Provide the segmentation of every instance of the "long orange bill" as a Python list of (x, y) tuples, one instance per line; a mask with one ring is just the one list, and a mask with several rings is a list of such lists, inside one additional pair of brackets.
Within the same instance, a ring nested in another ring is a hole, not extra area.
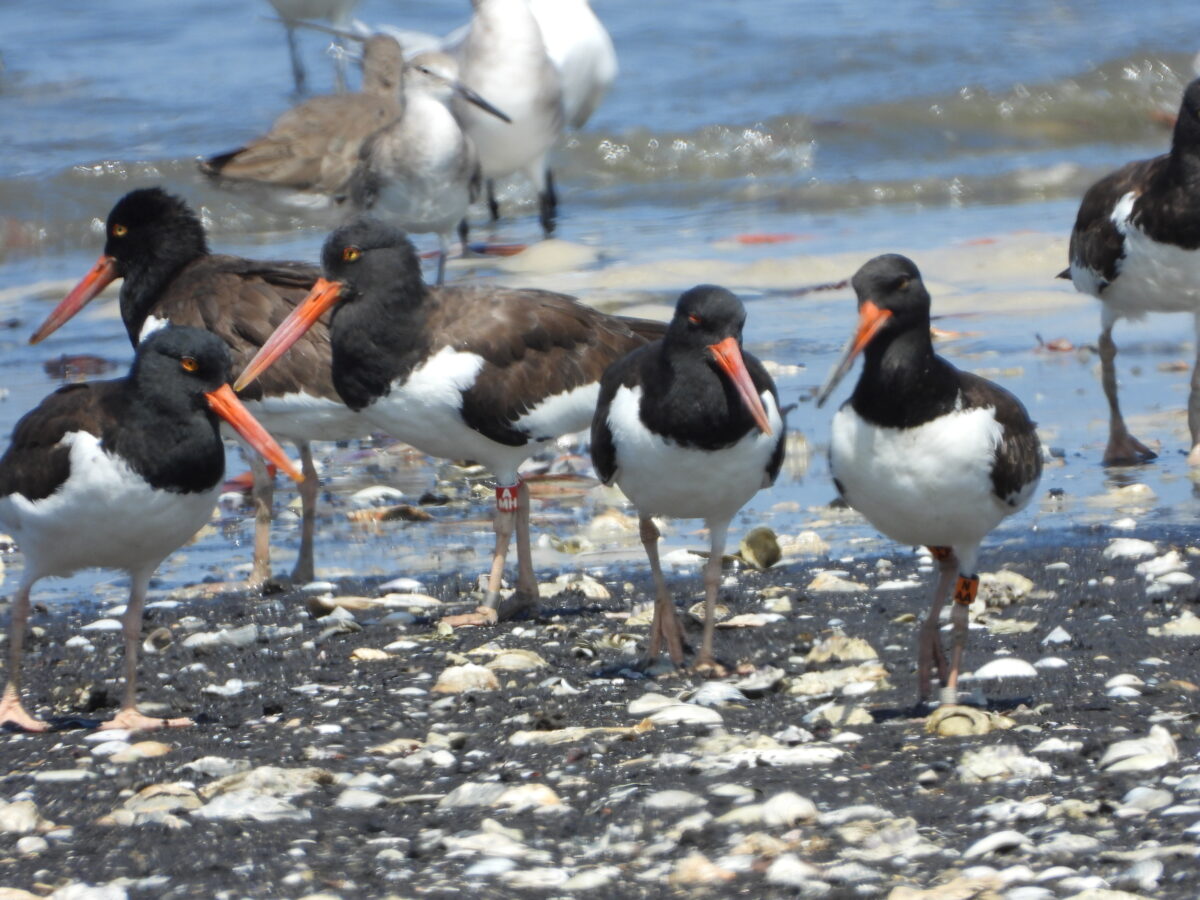
[(746, 408), (763, 433), (770, 436), (773, 432), (760, 397), (747, 370), (736, 338), (728, 337), (709, 347), (719, 366), (734, 384)]
[(320, 278), (302, 302), (285, 318), (234, 382), (234, 390), (241, 391), (252, 382), (281, 356), (315, 324), (322, 315), (336, 303), (340, 295), (341, 283)]
[(282, 470), (297, 483), (304, 481), (303, 475), (295, 468), (286, 454), (276, 441), (254, 417), (236, 395), (230, 385), (226, 384), (215, 390), (205, 394), (210, 408), (223, 419), (259, 454)]
[(89, 302), (102, 292), (105, 287), (118, 277), (115, 259), (109, 256), (102, 255), (94, 266), (55, 308), (29, 339), (29, 344), (37, 344), (64, 324), (75, 315)]
[(851, 367), (856, 357), (870, 342), (893, 314), (890, 310), (880, 309), (872, 300), (865, 300), (860, 304), (858, 325), (854, 336), (847, 342), (837, 363), (816, 396), (816, 403), (818, 407), (822, 406)]

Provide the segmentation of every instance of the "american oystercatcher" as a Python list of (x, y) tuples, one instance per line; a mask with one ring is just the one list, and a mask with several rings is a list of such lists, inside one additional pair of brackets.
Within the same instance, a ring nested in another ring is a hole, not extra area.
[(472, 286), (427, 287), (421, 278), (419, 262), (404, 232), (373, 219), (361, 219), (335, 230), (323, 245), (324, 276), (306, 300), (278, 329), (234, 384), (240, 390), (288, 350), (323, 313), (332, 307), (333, 381), (348, 407), (362, 412), (374, 426), (435, 457), (478, 460), (496, 476), (496, 542), (485, 609), (465, 623), (494, 621), (500, 604), (499, 590), (508, 544), (517, 531), (518, 578), (513, 602), (502, 614), (534, 602), (538, 592), (530, 554), (528, 489), (519, 481), (518, 466), (531, 455), (560, 436), (589, 426), (604, 368), (634, 348), (664, 332), (663, 324), (604, 315), (566, 296), (545, 291)]
[[(1103, 460), (1104, 465), (1136, 464), (1155, 458), (1156, 454), (1128, 432), (1118, 404), (1113, 327), (1120, 318), (1141, 319), (1147, 312), (1190, 312), (1200, 333), (1200, 82), (1198, 78), (1187, 86), (1174, 128), (1171, 149), (1164, 155), (1127, 164), (1094, 184), (1084, 195), (1070, 239), (1070, 267), (1058, 276), (1071, 279), (1076, 289), (1102, 300), (1102, 328), (1098, 343), (1102, 369), (1102, 382), (1110, 413), (1109, 437)], [(1192, 465), (1200, 465), (1200, 348), (1188, 401), (1188, 420), (1192, 447), (1187, 460)]]
[(675, 665), (683, 660), (682, 630), (660, 568), (658, 553), (659, 532), (651, 515), (704, 519), (710, 533), (710, 555), (704, 571), (706, 613), (702, 648), (696, 664), (699, 670), (719, 670), (712, 654), (713, 631), (725, 541), (733, 516), (759, 490), (774, 483), (783, 461), (785, 431), (774, 383), (758, 360), (740, 350), (746, 311), (737, 297), (724, 288), (703, 284), (682, 294), (665, 337), (635, 350), (611, 366), (604, 375), (592, 426), (591, 453), (597, 473), (605, 483), (616, 483), (638, 509), (641, 533), (657, 592), (648, 654), (652, 663), (664, 643)]
[(445, 53), (430, 51), (413, 58), (407, 67), (398, 115), (364, 142), (358, 163), (345, 188), (352, 209), (357, 215), (366, 212), (388, 220), (410, 233), (434, 232), (438, 235), (440, 251), (436, 283), (442, 285), (451, 237), (457, 227), (466, 245), (466, 211), (479, 192), (482, 176), (477, 149), (461, 128), (447, 105), (454, 95), (507, 123), (509, 117), (456, 80), (457, 63)]
[(140, 345), (128, 376), (118, 380), (65, 385), (17, 422), (10, 447), (0, 460), (0, 524), (12, 533), (25, 559), (22, 577), (13, 602), (7, 680), (0, 706), (0, 723), (36, 731), (47, 727), (24, 710), (20, 697), (20, 669), (32, 585), (44, 576), (62, 576), (89, 567), (117, 568), (130, 573), (130, 596), (123, 622), (126, 687), (121, 710), (103, 727), (137, 729), (190, 724), (188, 719), (152, 719), (136, 709), (137, 660), (142, 612), (150, 579), (159, 564), (208, 521), (221, 490), (225, 458), (217, 416), (229, 423), (250, 446), (300, 481), (281, 449), (243, 406), (227, 383), (231, 376), (230, 355), (224, 343), (214, 335), (195, 328), (170, 327), (157, 332)]
[[(210, 253), (201, 221), (183, 201), (155, 187), (131, 191), (114, 206), (107, 219), (105, 250), (94, 267), (57, 306), (30, 339), (36, 344), (65, 323), (116, 278), (123, 278), (119, 304), (127, 333), (135, 346), (151, 331), (166, 322), (204, 328), (218, 335), (229, 346), (237, 373), (321, 275), (316, 266), (294, 262), (266, 262)], [(329, 333), (325, 323), (316, 323), (297, 352), (245, 395), (250, 407), (271, 433), (298, 446), (305, 478), (299, 489), (303, 505), (301, 543), (292, 579), (302, 584), (313, 579), (313, 533), (319, 482), (308, 442), (315, 440), (345, 440), (365, 435), (368, 425), (340, 401), (331, 381)], [(250, 584), (259, 586), (271, 577), (269, 536), (274, 484), (258, 454), (251, 454), (256, 512), (254, 561)]]
[[(936, 662), (944, 702), (953, 704), (968, 626), (968, 608), (978, 592), (976, 561), (982, 539), (998, 524), (1030, 503), (1042, 471), (1042, 454), (1035, 427), (1018, 398), (996, 384), (958, 369), (934, 353), (930, 331), (930, 298), (914, 262), (893, 253), (868, 260), (851, 279), (860, 307), (858, 329), (816, 399), (821, 406), (861, 352), (865, 362), (854, 393), (833, 417), (829, 464), (837, 489), (845, 500), (886, 536), (903, 544), (928, 546), (941, 567), (929, 613), (918, 636), (918, 686), (921, 700), (930, 697), (932, 665)], [(940, 646), (937, 627), (941, 609), (953, 586), (953, 649), (949, 664)]]

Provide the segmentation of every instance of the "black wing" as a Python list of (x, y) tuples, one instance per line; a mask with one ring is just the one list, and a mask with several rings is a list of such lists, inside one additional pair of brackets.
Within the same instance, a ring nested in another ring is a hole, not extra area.
[(644, 345), (610, 365), (601, 379), (599, 396), (591, 427), (590, 451), (597, 476), (606, 484), (612, 484), (616, 476), (618, 467), (616, 447), (608, 423), (608, 417), (612, 401), (619, 387), (635, 385), (638, 381), (643, 361), (651, 345)]
[(1166, 164), (1168, 155), (1131, 163), (1100, 179), (1084, 195), (1070, 239), (1069, 256), (1072, 267), (1086, 268), (1099, 273), (1103, 281), (1100, 287), (1101, 291), (1118, 276), (1120, 262), (1124, 255), (1124, 239), (1112, 219), (1113, 210), (1121, 198), (1131, 191), (1139, 192)]
[(1015, 506), (1021, 493), (1040, 478), (1043, 463), (1041, 449), (1035, 426), (1018, 398), (1004, 388), (971, 373), (962, 372), (960, 381), (964, 408), (994, 408), (995, 416), (1001, 427), (1001, 437), (991, 474), (994, 494), (1008, 505)]
[(107, 417), (106, 402), (120, 380), (69, 385), (59, 388), (19, 420), (14, 429), (11, 444), (0, 460), (0, 496), (18, 493), (32, 501), (47, 498), (65, 483), (70, 473), (70, 449), (60, 441), (70, 432), (86, 431), (98, 436), (103, 434)]

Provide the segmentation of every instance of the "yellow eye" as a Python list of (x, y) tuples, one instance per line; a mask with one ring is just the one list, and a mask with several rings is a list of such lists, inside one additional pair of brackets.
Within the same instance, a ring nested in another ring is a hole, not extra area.
[(114, 224), (112, 230), (113, 237), (124, 237), (128, 231), (127, 227), (121, 224)]
[(180, 359), (181, 368), (187, 372), (194, 372), (198, 370), (199, 365), (196, 359), (191, 357), (184, 357)]
[(349, 246), (343, 249), (342, 257), (343, 261), (350, 262), (356, 261), (361, 257), (361, 252), (359, 248), (353, 246)]

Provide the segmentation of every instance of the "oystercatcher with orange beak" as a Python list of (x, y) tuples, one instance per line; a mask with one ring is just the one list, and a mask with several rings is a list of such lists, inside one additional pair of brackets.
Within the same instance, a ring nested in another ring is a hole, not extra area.
[(739, 298), (724, 288), (703, 284), (682, 294), (665, 337), (631, 352), (605, 372), (593, 421), (591, 453), (598, 476), (607, 484), (616, 483), (638, 509), (641, 538), (648, 557), (655, 586), (655, 604), (647, 663), (655, 662), (664, 646), (675, 665), (683, 663), (683, 632), (661, 570), (658, 552), (659, 532), (651, 516), (703, 518), (710, 533), (710, 555), (704, 570), (706, 612), (702, 647), (696, 662), (697, 671), (719, 674), (722, 670), (713, 657), (713, 629), (725, 542), (732, 518), (757, 491), (774, 483), (784, 458), (785, 430), (775, 385), (760, 362), (740, 348), (746, 312)]
[(0, 460), (0, 524), (13, 535), (25, 559), (20, 584), (14, 596), (10, 629), (7, 679), (0, 703), (0, 724), (36, 732), (48, 727), (23, 709), (20, 694), (20, 670), (32, 586), (42, 577), (67, 575), (90, 566), (128, 571), (132, 582), (123, 624), (126, 688), (120, 712), (102, 727), (144, 729), (191, 724), (189, 719), (154, 719), (137, 712), (137, 658), (143, 607), (150, 578), (163, 559), (192, 537), (211, 518), (224, 478), (225, 454), (218, 422), (227, 422), (247, 444), (299, 481), (284, 452), (247, 410), (230, 388), (231, 364), (228, 349), (218, 337), (200, 329), (173, 327), (158, 331), (139, 346), (130, 374), (118, 380), (65, 385), (17, 422), (10, 447)]
[[(1042, 471), (1042, 452), (1035, 428), (1020, 400), (1003, 388), (974, 374), (961, 371), (933, 352), (930, 328), (930, 298), (915, 264), (904, 256), (889, 254), (870, 259), (851, 279), (858, 299), (859, 321), (855, 334), (816, 399), (821, 406), (861, 353), (865, 362), (853, 395), (834, 415), (830, 445), (830, 466), (836, 487), (846, 502), (889, 538), (905, 544), (928, 546), (940, 568), (929, 613), (918, 635), (918, 686), (921, 701), (929, 699), (934, 665), (938, 670), (942, 703), (956, 703), (958, 678), (968, 630), (968, 608), (978, 592), (977, 557), (983, 538), (1006, 518), (1023, 509), (1032, 499)], [(943, 603), (952, 595), (953, 648), (949, 661), (940, 646), (938, 624)]]
[[(563, 435), (588, 428), (594, 410), (601, 376), (609, 364), (664, 331), (662, 323), (605, 315), (565, 295), (542, 290), (455, 285), (431, 288), (422, 281), (419, 260), (403, 231), (370, 218), (359, 219), (333, 231), (321, 252), (324, 274), (306, 300), (282, 323), (234, 384), (241, 391), (279, 358), (331, 309), (334, 384), (342, 400), (379, 429), (430, 455), (446, 459), (470, 459), (485, 465), (496, 477), (496, 541), (484, 608), (454, 623), (486, 624), (532, 604), (538, 595), (530, 548), (528, 490), (517, 476), (521, 463)], [(507, 549), (514, 533), (517, 539), (518, 577), (511, 601), (501, 610), (500, 586)]]
[[(122, 279), (119, 304), (127, 334), (134, 346), (165, 323), (203, 328), (219, 336), (228, 345), (236, 375), (313, 285), (321, 273), (312, 264), (286, 261), (262, 261), (209, 252), (204, 227), (196, 213), (182, 200), (156, 187), (130, 191), (114, 205), (105, 223), (105, 249), (96, 264), (52, 312), (31, 338), (32, 344), (41, 341), (84, 308), (113, 280)], [(328, 325), (320, 322), (309, 332), (295, 354), (241, 398), (274, 437), (297, 445), (305, 478), (299, 489), (302, 505), (301, 541), (291, 580), (302, 584), (314, 578), (313, 542), (319, 482), (309, 442), (346, 440), (366, 436), (367, 424), (339, 400), (331, 383)], [(273, 478), (256, 454), (250, 453), (256, 514), (254, 557), (249, 585), (258, 588), (270, 579), (270, 526), (273, 514)]]

